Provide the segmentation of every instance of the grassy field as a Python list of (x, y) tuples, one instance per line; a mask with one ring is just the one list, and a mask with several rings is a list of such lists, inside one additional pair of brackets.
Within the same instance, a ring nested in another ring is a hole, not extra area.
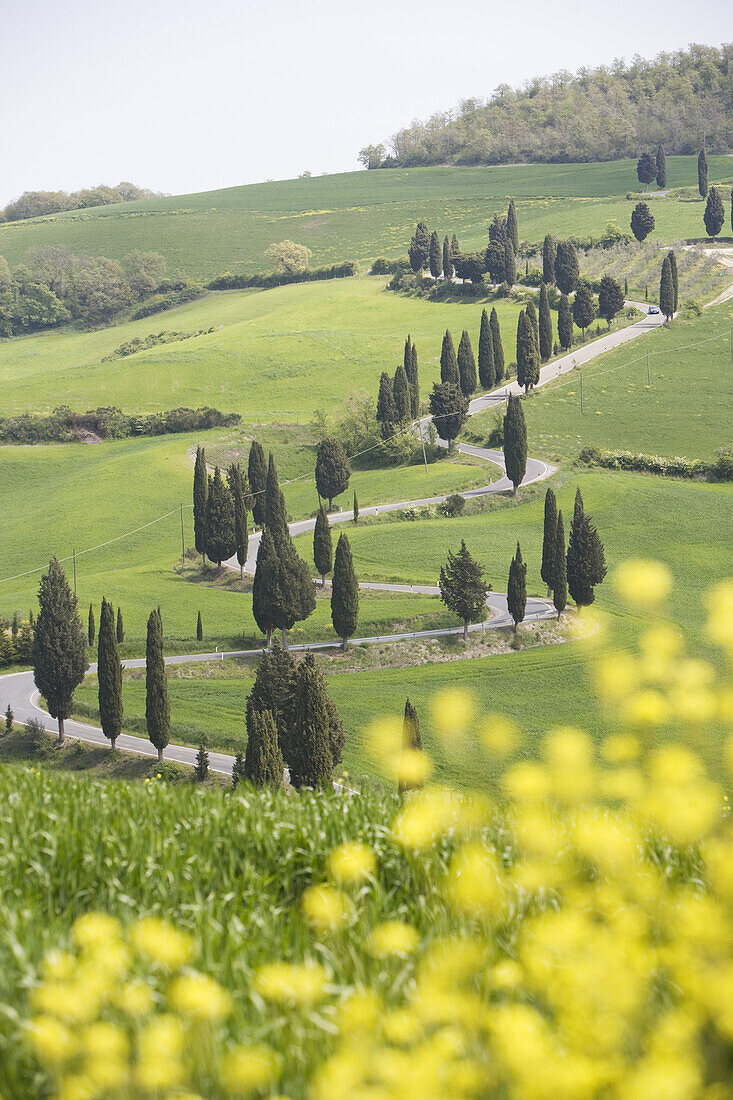
[[(207, 405), (240, 413), (248, 420), (307, 421), (317, 407), (333, 412), (350, 392), (364, 388), (376, 396), (381, 371), (393, 372), (402, 361), (405, 337), (411, 333), (419, 352), (421, 392), (425, 397), (438, 376), (442, 334), (450, 326), (457, 346), (462, 328), (469, 329), (476, 351), (482, 304), (433, 303), (385, 292), (386, 279), (373, 277), (285, 287), (262, 292), (231, 292), (213, 295), (160, 316), (96, 332), (57, 332), (0, 342), (1, 414), (50, 410), (62, 403), (79, 410), (113, 403), (132, 413)], [(192, 331), (213, 326), (217, 331), (186, 341), (156, 347), (110, 363), (100, 361), (122, 342), (162, 330)], [(512, 360), (519, 302), (496, 301), (507, 361)]]
[[(558, 236), (601, 236), (609, 219), (627, 229), (633, 202), (624, 197), (638, 188), (635, 159), (596, 164), (534, 165), (467, 168), (442, 167), (348, 173), (307, 179), (273, 182), (67, 213), (23, 223), (0, 225), (0, 253), (14, 267), (30, 248), (52, 245), (118, 258), (135, 248), (159, 250), (168, 260), (169, 272), (207, 279), (226, 270), (247, 273), (270, 269), (263, 253), (270, 243), (289, 238), (312, 248), (314, 266), (352, 259), (363, 261), (382, 255), (392, 258), (404, 255), (415, 224), (421, 217), (444, 233), (455, 233), (466, 250), (485, 244), (492, 213), (505, 208), (510, 195), (517, 200), (521, 240), (537, 243), (550, 231)], [(664, 239), (702, 237), (702, 202), (695, 193), (684, 198), (653, 199), (657, 235)], [(668, 187), (696, 188), (696, 157), (668, 157)], [(730, 157), (709, 158), (709, 183), (729, 181), (733, 175)]]
[[(733, 391), (730, 386), (733, 307), (730, 301), (705, 311), (701, 317), (679, 317), (670, 328), (660, 328), (637, 342), (615, 350), (582, 368), (584, 411), (580, 411), (580, 380), (576, 371), (534, 393), (524, 404), (530, 453), (561, 460), (576, 460), (583, 446), (711, 460), (719, 447), (730, 444), (733, 434)], [(464, 431), (474, 441), (485, 439), (496, 414), (486, 413), (473, 417)], [(647, 351), (651, 380), (648, 385)]]

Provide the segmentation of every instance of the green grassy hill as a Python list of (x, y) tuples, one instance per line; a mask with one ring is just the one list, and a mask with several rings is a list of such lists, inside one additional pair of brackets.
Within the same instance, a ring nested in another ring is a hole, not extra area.
[[(505, 209), (509, 195), (517, 200), (521, 239), (538, 243), (546, 233), (599, 237), (610, 219), (627, 229), (633, 203), (624, 197), (639, 188), (635, 159), (592, 164), (532, 165), (469, 168), (441, 167), (351, 173), (251, 185), (66, 213), (25, 222), (0, 224), (0, 253), (14, 267), (29, 249), (50, 244), (118, 259), (134, 248), (158, 250), (167, 258), (169, 272), (206, 280), (226, 270), (243, 273), (270, 270), (263, 253), (268, 245), (287, 237), (312, 248), (314, 266), (350, 259), (364, 261), (382, 255), (393, 258), (406, 254), (407, 242), (419, 217), (444, 233), (456, 233), (464, 249), (474, 249), (486, 243), (488, 224), (494, 212)], [(701, 237), (703, 203), (696, 194), (696, 157), (668, 157), (668, 188), (695, 188), (694, 195), (653, 201), (658, 234), (667, 239)], [(710, 157), (710, 184), (733, 179), (731, 157)]]

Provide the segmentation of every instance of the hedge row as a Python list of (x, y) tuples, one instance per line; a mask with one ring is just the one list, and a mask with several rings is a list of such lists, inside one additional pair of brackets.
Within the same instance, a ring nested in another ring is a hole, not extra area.
[(14, 417), (0, 418), (0, 443), (29, 444), (60, 442), (78, 442), (86, 431), (104, 439), (120, 439), (136, 435), (153, 436), (203, 430), (216, 427), (229, 427), (239, 424), (241, 417), (236, 413), (223, 413), (214, 408), (204, 407), (195, 410), (183, 407), (160, 413), (132, 416), (115, 407), (103, 407), (77, 414), (67, 407), (61, 405), (48, 415), (24, 413)]
[(619, 450), (615, 451), (601, 450), (595, 447), (587, 447), (582, 449), (579, 456), (581, 461), (589, 465), (607, 468), (650, 473), (672, 477), (727, 481), (733, 480), (733, 447), (725, 447), (717, 450), (717, 460), (713, 463), (707, 463), (697, 459), (692, 460), (682, 457), (667, 458), (662, 456), (639, 454)]
[(293, 273), (272, 274), (266, 275), (257, 274), (249, 276), (245, 275), (237, 275), (227, 272), (206, 284), (206, 290), (229, 290), (255, 288), (268, 288), (296, 283), (352, 277), (358, 274), (358, 264), (354, 261), (348, 261), (343, 263), (329, 267)]

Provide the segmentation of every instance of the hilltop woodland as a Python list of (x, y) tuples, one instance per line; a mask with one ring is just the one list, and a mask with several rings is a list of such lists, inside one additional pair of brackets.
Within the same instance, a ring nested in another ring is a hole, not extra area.
[(454, 110), (436, 113), (425, 122), (415, 121), (392, 136), (386, 150), (383, 144), (365, 146), (358, 157), (367, 168), (406, 167), (445, 164), (467, 165), (545, 162), (586, 162), (619, 159), (639, 147), (654, 147), (663, 140), (669, 153), (692, 154), (704, 143), (709, 150), (727, 154), (732, 149), (729, 107), (731, 45), (718, 48), (695, 45), (673, 53), (660, 53), (652, 62), (636, 56), (628, 66), (621, 59), (609, 67), (583, 68), (573, 75), (565, 70), (529, 81), (520, 90), (501, 84), (488, 100), (467, 99)]

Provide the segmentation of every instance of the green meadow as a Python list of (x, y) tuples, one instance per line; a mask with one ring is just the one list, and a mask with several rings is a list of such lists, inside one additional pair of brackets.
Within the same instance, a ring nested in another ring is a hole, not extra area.
[[(269, 244), (288, 237), (312, 249), (314, 267), (351, 259), (365, 262), (381, 255), (392, 258), (405, 255), (409, 237), (420, 217), (443, 233), (456, 233), (465, 250), (484, 246), (492, 213), (505, 209), (509, 196), (517, 200), (521, 240), (537, 244), (549, 231), (559, 236), (600, 236), (610, 219), (626, 230), (634, 203), (625, 196), (639, 189), (635, 158), (607, 163), (460, 168), (446, 167), (365, 171), (228, 188), (206, 193), (146, 200), (0, 225), (0, 253), (14, 267), (32, 247), (52, 245), (119, 259), (134, 248), (160, 251), (168, 261), (169, 272), (206, 280), (226, 270), (247, 274), (269, 269), (263, 254)], [(666, 239), (702, 237), (702, 203), (696, 195), (696, 157), (667, 157), (669, 189), (695, 188), (695, 194), (652, 200), (659, 236)], [(729, 182), (733, 176), (730, 158), (721, 156), (709, 159), (709, 183)]]

